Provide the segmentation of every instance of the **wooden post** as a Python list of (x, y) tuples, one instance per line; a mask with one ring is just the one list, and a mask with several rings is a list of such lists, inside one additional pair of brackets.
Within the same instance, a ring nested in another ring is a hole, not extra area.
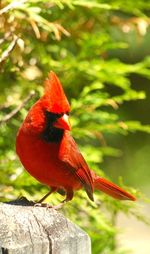
[(0, 203), (0, 254), (91, 254), (91, 245), (89, 236), (82, 230), (77, 226), (64, 217), (61, 213), (51, 208), (49, 209), (42, 207), (34, 207), (33, 204), (25, 199), (21, 199), (10, 203)]

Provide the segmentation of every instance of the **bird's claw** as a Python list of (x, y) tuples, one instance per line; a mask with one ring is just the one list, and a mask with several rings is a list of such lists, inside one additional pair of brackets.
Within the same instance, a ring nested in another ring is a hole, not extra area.
[(44, 207), (48, 209), (51, 208), (57, 210), (61, 209), (63, 207), (64, 203), (63, 202), (57, 205), (53, 206), (47, 203), (36, 203), (35, 202), (34, 207)]
[(34, 207), (40, 207), (53, 208), (53, 206), (47, 203), (36, 203), (35, 202)]
[(65, 203), (61, 203), (55, 206), (53, 206), (53, 209), (58, 210), (62, 208), (64, 204)]

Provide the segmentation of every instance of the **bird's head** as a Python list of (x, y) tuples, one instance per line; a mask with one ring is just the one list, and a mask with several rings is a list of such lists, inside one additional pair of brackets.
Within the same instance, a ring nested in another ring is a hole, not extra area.
[(71, 128), (69, 121), (69, 117), (70, 107), (69, 103), (66, 97), (61, 84), (55, 73), (51, 71), (48, 76), (48, 77), (45, 82), (45, 90), (44, 94), (32, 107), (29, 111), (27, 116), (25, 119), (21, 128), (23, 131), (39, 135), (39, 134), (47, 141), (59, 141), (61, 138), (65, 130), (70, 130)]
[(45, 91), (44, 96), (40, 99), (42, 99), (42, 103), (47, 119), (49, 119), (53, 126), (59, 129), (70, 130), (71, 128), (69, 121), (70, 104), (69, 103), (66, 97), (61, 84), (58, 78), (55, 73), (51, 71), (48, 76), (48, 77), (45, 82)]

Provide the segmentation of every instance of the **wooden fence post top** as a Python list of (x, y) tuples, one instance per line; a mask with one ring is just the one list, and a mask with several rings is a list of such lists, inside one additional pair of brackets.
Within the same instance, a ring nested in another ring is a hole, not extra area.
[(77, 226), (64, 217), (62, 214), (53, 209), (49, 209), (42, 207), (35, 207), (30, 205), (29, 201), (25, 201), (20, 199), (21, 200), (11, 203), (0, 203), (0, 254), (85, 254), (83, 253), (89, 254), (91, 253), (90, 240), (89, 236), (82, 230)]

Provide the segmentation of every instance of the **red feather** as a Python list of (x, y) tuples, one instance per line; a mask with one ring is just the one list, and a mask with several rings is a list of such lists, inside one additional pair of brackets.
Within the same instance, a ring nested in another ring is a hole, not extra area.
[(93, 195), (93, 180), (90, 169), (89, 168), (87, 164), (79, 150), (76, 143), (75, 142), (68, 131), (65, 131), (63, 138), (60, 145), (59, 154), (59, 159), (64, 162), (65, 162), (65, 164), (69, 166), (69, 168), (75, 176), (81, 183), (84, 187), (88, 195), (91, 200), (94, 200)]
[(93, 172), (94, 185), (95, 189), (102, 191), (107, 194), (113, 197), (114, 198), (121, 200), (128, 200), (126, 199), (134, 201), (136, 200), (134, 196), (124, 190), (115, 184), (111, 182), (104, 178), (98, 176)]
[(48, 79), (46, 79), (45, 84), (45, 93), (43, 97), (42, 98), (44, 108), (50, 112), (57, 113), (63, 113), (70, 112), (70, 106), (68, 101), (66, 97), (61, 84), (55, 73), (51, 71), (48, 76)]

